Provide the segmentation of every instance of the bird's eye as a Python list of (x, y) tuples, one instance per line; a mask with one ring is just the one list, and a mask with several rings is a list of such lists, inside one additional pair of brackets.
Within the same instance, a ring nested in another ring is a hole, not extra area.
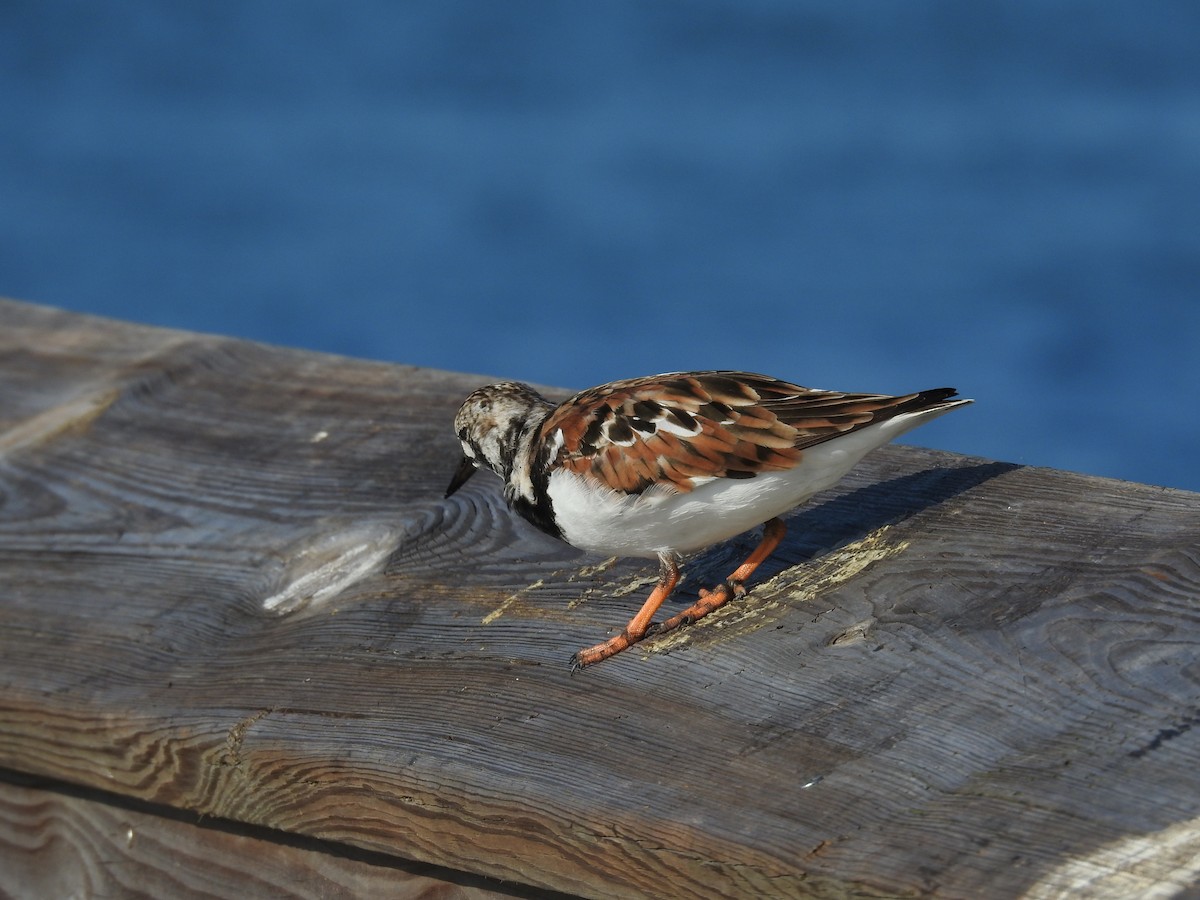
[(491, 410), (492, 404), (491, 400), (488, 398), (482, 398), (479, 402), (479, 410), (482, 412), (488, 412)]

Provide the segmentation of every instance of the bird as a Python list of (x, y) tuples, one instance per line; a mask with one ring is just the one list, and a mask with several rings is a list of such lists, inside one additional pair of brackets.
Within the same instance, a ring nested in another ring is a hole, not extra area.
[[(787, 530), (781, 515), (838, 482), (865, 454), (920, 425), (973, 401), (958, 398), (954, 388), (939, 388), (896, 396), (815, 389), (747, 371), (705, 370), (629, 378), (586, 389), (555, 405), (527, 384), (511, 381), (481, 386), (464, 400), (453, 422), (464, 455), (444, 494), (449, 499), (481, 467), (500, 476), (509, 509), (542, 531), (590, 554), (658, 559), (658, 581), (643, 605), (618, 634), (575, 653), (570, 660), (572, 672), (608, 659), (648, 637), (692, 623), (746, 592), (745, 581), (777, 549)], [(653, 617), (680, 581), (682, 557), (763, 525), (759, 544), (723, 583), (700, 593), (692, 606), (656, 625)]]

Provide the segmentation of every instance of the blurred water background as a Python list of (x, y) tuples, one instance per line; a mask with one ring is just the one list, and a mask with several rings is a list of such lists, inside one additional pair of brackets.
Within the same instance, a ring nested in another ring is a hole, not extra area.
[(994, 458), (1200, 490), (1200, 2), (808, 0), (614, 0), (598, 4), (471, 0), (430, 3), (206, 2), (10, 0), (0, 5), (0, 294), (120, 318), (360, 356), (579, 388), (614, 378), (688, 368), (746, 368), (821, 387), (894, 392), (952, 384), (979, 402), (910, 436), (910, 441)]

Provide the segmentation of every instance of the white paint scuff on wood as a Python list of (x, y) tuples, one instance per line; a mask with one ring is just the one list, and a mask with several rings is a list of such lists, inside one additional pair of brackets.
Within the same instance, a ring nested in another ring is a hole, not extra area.
[(1200, 817), (1177, 823), (1154, 833), (1129, 836), (1102, 846), (1092, 853), (1066, 862), (1051, 872), (1026, 894), (1027, 900), (1056, 900), (1060, 898), (1087, 898), (1091, 900), (1122, 900), (1135, 897), (1141, 900), (1167, 900), (1196, 885), (1200, 878)]
[(290, 549), (286, 582), (261, 602), (264, 610), (283, 614), (328, 601), (356, 583), (380, 570), (387, 559), (400, 543), (398, 530), (377, 522), (324, 534), (306, 546)]

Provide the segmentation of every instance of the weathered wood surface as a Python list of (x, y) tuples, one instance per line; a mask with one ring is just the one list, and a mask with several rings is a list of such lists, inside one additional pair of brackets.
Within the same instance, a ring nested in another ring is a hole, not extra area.
[(0, 782), (0, 896), (47, 898), (149, 898), (179, 900), (219, 897), (243, 898), (270, 897), (279, 900), (333, 900), (337, 898), (387, 898), (391, 900), (501, 900), (530, 894), (495, 889), (481, 876), (464, 876), (434, 867), (247, 826), (203, 820), (193, 814), (148, 809), (59, 784), (41, 785), (31, 778)]
[[(589, 896), (1053, 896), (1086, 889), (1094, 896), (1175, 896), (1197, 888), (1200, 869), (1200, 495), (893, 446), (870, 456), (842, 485), (791, 516), (789, 537), (745, 598), (693, 626), (571, 677), (568, 655), (624, 623), (654, 579), (653, 563), (587, 558), (513, 521), (486, 477), (441, 500), (457, 451), (449, 424), (460, 400), (480, 379), (124, 325), (21, 304), (0, 303), (0, 766), (152, 803), (492, 877)], [(747, 537), (693, 558), (680, 595), (724, 574), (751, 543)]]

